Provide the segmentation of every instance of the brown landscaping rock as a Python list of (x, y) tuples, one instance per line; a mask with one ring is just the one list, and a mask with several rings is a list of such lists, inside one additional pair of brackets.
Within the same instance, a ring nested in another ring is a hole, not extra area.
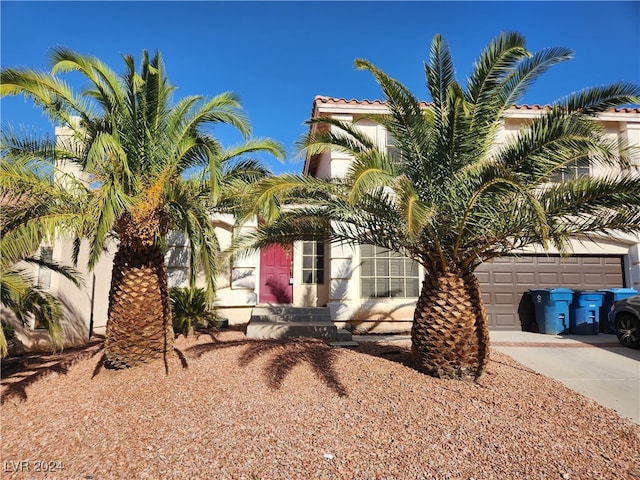
[[(412, 369), (409, 345), (362, 342), (357, 349), (334, 349), (320, 341), (250, 341), (241, 332), (226, 331), (176, 340), (177, 355), (169, 359), (169, 375), (163, 361), (122, 371), (100, 369), (99, 354), (92, 353), (25, 386), (20, 396), (8, 384), (23, 375), (16, 370), (3, 379), (2, 434), (1, 456), (4, 469), (3, 478), (118, 479), (124, 478), (247, 479), (470, 479), (562, 478), (585, 479), (630, 478), (640, 465), (640, 427), (555, 381), (535, 373), (494, 350), (486, 373), (477, 383), (434, 379)], [(41, 475), (34, 472), (35, 461), (42, 470), (45, 461), (54, 471)]]

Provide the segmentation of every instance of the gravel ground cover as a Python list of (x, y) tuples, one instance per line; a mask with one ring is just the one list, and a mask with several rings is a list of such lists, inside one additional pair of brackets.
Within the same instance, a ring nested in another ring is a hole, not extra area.
[(640, 427), (592, 401), (494, 351), (486, 374), (477, 383), (433, 379), (411, 369), (408, 344), (363, 343), (356, 349), (338, 349), (314, 340), (264, 341), (247, 340), (240, 331), (223, 331), (214, 336), (204, 335), (177, 340), (178, 355), (146, 366), (117, 372), (100, 368), (100, 345), (44, 360), (3, 366), (1, 459), (2, 478), (103, 479), (516, 479), (640, 479)]

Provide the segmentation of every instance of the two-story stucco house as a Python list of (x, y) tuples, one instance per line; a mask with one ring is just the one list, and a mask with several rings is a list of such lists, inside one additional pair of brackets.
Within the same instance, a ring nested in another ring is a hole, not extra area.
[[(572, 241), (573, 255), (563, 259), (556, 253), (533, 249), (513, 256), (499, 258), (480, 267), (477, 271), (489, 317), (490, 329), (521, 329), (529, 324), (534, 314), (528, 289), (563, 286), (574, 289), (597, 289), (621, 287), (640, 288), (640, 237), (621, 235), (616, 240), (576, 238)], [(322, 282), (309, 289), (303, 272), (305, 251), (312, 251), (314, 246), (302, 245), (294, 250), (294, 301), (302, 302), (312, 290), (316, 296), (316, 304), (330, 306), (333, 320), (381, 330), (408, 330), (420, 283), (423, 276), (423, 268), (370, 246), (317, 246), (324, 256)], [(327, 116), (356, 124), (383, 148), (394, 149), (394, 141), (372, 116), (388, 113), (384, 102), (337, 99), (317, 96), (314, 101), (312, 117)], [(634, 147), (631, 160), (640, 170), (640, 108), (612, 110), (597, 117), (613, 140), (623, 140)], [(307, 157), (303, 172), (311, 176), (325, 178), (345, 176), (351, 159), (343, 153), (334, 152)], [(543, 110), (540, 106), (514, 106), (509, 111), (498, 141), (505, 138)], [(562, 174), (569, 176), (602, 173), (590, 164), (577, 164)]]
[[(221, 316), (228, 318), (231, 324), (247, 323), (254, 306), (261, 304), (280, 304), (311, 307), (328, 307), (333, 321), (356, 331), (396, 332), (409, 330), (423, 274), (422, 266), (376, 247), (355, 245), (331, 245), (318, 242), (298, 242), (288, 248), (270, 247), (256, 254), (231, 260), (221, 267), (218, 281), (217, 304)], [(527, 329), (533, 318), (533, 306), (528, 289), (562, 286), (574, 289), (595, 289), (625, 287), (640, 289), (640, 236), (621, 235), (615, 239), (577, 238), (573, 240), (573, 256), (563, 258), (556, 253), (533, 249), (497, 259), (480, 266), (477, 272), (492, 329), (513, 330)], [(88, 339), (90, 332), (102, 333), (106, 325), (112, 258), (107, 253), (93, 273), (85, 272), (85, 288), (79, 289), (57, 275), (41, 275), (52, 293), (58, 295), (66, 306), (65, 327), (70, 344), (77, 344)], [(394, 140), (371, 118), (387, 112), (384, 102), (337, 99), (318, 96), (313, 101), (312, 117), (327, 116), (354, 123), (383, 147), (394, 149)], [(598, 116), (611, 138), (624, 141), (634, 147), (632, 162), (640, 170), (640, 108), (608, 111)], [(307, 156), (302, 173), (319, 178), (337, 178), (345, 175), (351, 159), (342, 153), (334, 152)], [(184, 285), (187, 280), (185, 243), (177, 236), (172, 236), (166, 257), (170, 286)], [(505, 138), (543, 110), (538, 106), (514, 106), (509, 111), (500, 136)], [(254, 223), (237, 228), (232, 217), (213, 218), (222, 248), (229, 246), (235, 237), (247, 229), (256, 228)], [(55, 259), (68, 262), (71, 258), (71, 246), (62, 243), (52, 246), (50, 253)], [(601, 173), (591, 164), (577, 164), (562, 174), (569, 176)], [(20, 339), (29, 347), (28, 335), (40, 342), (43, 336), (23, 331)], [(58, 137), (70, 134), (64, 127), (55, 129)], [(79, 268), (87, 254), (81, 251)]]

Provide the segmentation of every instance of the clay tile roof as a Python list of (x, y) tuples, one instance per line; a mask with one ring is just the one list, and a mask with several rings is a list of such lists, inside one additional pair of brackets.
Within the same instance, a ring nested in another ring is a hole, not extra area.
[[(550, 108), (550, 105), (544, 105), (542, 106), (537, 104), (531, 105), (523, 104), (525, 105), (513, 105), (509, 108), (519, 110), (542, 110)], [(630, 113), (640, 113), (640, 107), (622, 107), (620, 108), (612, 108), (608, 110), (609, 112)]]
[(543, 110), (550, 107), (548, 105), (544, 106), (537, 104), (531, 105), (525, 104), (523, 105), (513, 105), (510, 107), (511, 109), (524, 110)]
[(618, 108), (612, 109), (616, 112), (631, 113), (640, 113), (640, 107), (626, 107), (624, 108)]
[(360, 100), (355, 99), (347, 100), (344, 98), (337, 98), (322, 96), (316, 96), (316, 101), (321, 103), (342, 104), (350, 104), (354, 105), (358, 104), (373, 105), (384, 105), (385, 102), (377, 99), (373, 100), (366, 100), (368, 99)]
[[(363, 100), (353, 99), (348, 100), (344, 98), (338, 98), (319, 95), (315, 97), (314, 107), (317, 103), (330, 104), (355, 105), (378, 105), (383, 106), (386, 102), (376, 99), (372, 100), (364, 99)], [(542, 105), (536, 104), (532, 105), (524, 104), (522, 105), (512, 105), (509, 109), (520, 110), (525, 110), (538, 111), (550, 108), (550, 105)], [(640, 107), (623, 107), (621, 108), (613, 108), (608, 111), (612, 112), (629, 113), (640, 114)], [(427, 105), (427, 102), (421, 102), (422, 104)]]

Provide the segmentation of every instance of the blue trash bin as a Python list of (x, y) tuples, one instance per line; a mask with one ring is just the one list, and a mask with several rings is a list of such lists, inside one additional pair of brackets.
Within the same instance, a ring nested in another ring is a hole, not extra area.
[(565, 288), (546, 288), (544, 289), (534, 289), (530, 291), (536, 314), (536, 321), (539, 333), (552, 334), (561, 334), (569, 332), (569, 307), (573, 299), (573, 291)]
[(638, 294), (637, 290), (629, 288), (612, 288), (610, 289), (601, 289), (600, 292), (603, 292), (604, 296), (602, 305), (600, 309), (600, 332), (611, 334), (615, 334), (615, 326), (609, 322), (608, 314), (613, 303)]
[(583, 291), (575, 291), (573, 301), (570, 308), (569, 327), (569, 332), (573, 334), (584, 335), (597, 335), (599, 332), (599, 315), (603, 300), (604, 293), (600, 291), (591, 291), (585, 290)]

